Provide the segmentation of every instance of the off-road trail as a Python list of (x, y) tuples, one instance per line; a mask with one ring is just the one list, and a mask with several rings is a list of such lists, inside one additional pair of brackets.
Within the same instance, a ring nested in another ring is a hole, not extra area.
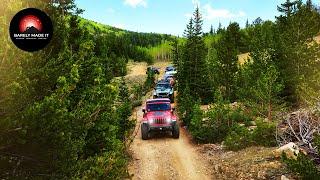
[[(173, 139), (170, 133), (166, 134), (153, 134), (149, 140), (142, 140), (141, 135), (140, 127), (143, 114), (142, 110), (144, 107), (146, 99), (153, 97), (150, 91), (141, 106), (135, 108), (132, 118), (137, 119), (135, 130), (133, 134), (133, 140), (129, 149), (132, 159), (129, 165), (129, 172), (134, 180), (153, 180), (176, 179), (190, 180), (221, 179), (279, 179), (284, 173), (288, 177), (294, 177), (290, 173), (286, 172), (285, 168), (278, 159), (274, 157), (273, 152), (276, 148), (254, 147), (250, 147), (236, 152), (224, 150), (221, 144), (207, 144), (197, 145), (192, 142), (191, 137), (184, 128), (180, 127), (180, 139)], [(128, 67), (130, 73), (127, 79), (130, 82), (143, 82), (146, 76), (145, 72), (147, 68), (147, 64), (135, 63)], [(153, 65), (161, 69), (160, 74), (156, 77), (160, 78), (163, 76), (165, 67), (170, 63), (166, 62), (158, 62)]]
[(143, 106), (136, 108), (134, 114), (137, 119), (137, 123), (135, 131), (137, 133), (130, 148), (133, 158), (132, 162), (129, 166), (129, 172), (133, 175), (132, 179), (143, 179), (149, 180), (154, 179), (158, 180), (167, 179), (182, 179), (186, 180), (199, 179), (203, 180), (208, 179), (213, 179), (210, 174), (207, 168), (207, 163), (197, 151), (195, 145), (193, 145), (184, 129), (180, 128), (180, 139), (173, 139), (170, 133), (166, 134), (155, 134), (148, 140), (142, 140), (141, 137), (140, 125), (143, 114), (142, 110)]

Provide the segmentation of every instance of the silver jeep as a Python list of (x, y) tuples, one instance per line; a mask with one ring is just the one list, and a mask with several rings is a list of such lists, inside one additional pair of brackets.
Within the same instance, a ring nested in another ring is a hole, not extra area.
[(156, 88), (155, 86), (153, 93), (153, 97), (154, 99), (161, 98), (169, 98), (173, 104), (174, 100), (174, 89), (170, 84), (170, 82), (164, 81), (160, 81), (156, 84)]

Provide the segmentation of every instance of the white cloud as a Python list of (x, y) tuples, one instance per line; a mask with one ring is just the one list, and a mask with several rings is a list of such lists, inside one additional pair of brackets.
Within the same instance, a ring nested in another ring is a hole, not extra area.
[(247, 14), (243, 11), (239, 11), (239, 16), (241, 17), (245, 17), (246, 15)]
[(245, 17), (246, 15), (246, 13), (242, 11), (236, 12), (232, 12), (226, 9), (214, 9), (210, 4), (206, 4), (203, 8), (203, 16), (206, 20), (210, 20), (222, 18), (228, 19), (232, 18), (241, 17)]
[(139, 7), (137, 6), (147, 7), (147, 1), (145, 0), (125, 0), (124, 3), (126, 5), (130, 6), (134, 8)]

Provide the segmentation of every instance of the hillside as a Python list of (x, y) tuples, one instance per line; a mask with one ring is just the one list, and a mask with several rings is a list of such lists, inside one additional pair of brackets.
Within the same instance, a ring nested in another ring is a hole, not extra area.
[(103, 24), (94, 21), (81, 18), (80, 21), (80, 25), (86, 27), (86, 28), (90, 33), (94, 33), (111, 34), (117, 36), (117, 37), (127, 39), (131, 44), (135, 46), (148, 47), (152, 47), (157, 46), (161, 44), (165, 41), (171, 41), (176, 37), (172, 35), (166, 34), (150, 33), (136, 32), (118, 28)]
[(117, 28), (81, 18), (79, 19), (79, 25), (92, 35), (97, 40), (98, 44), (107, 48), (107, 55), (111, 55), (114, 54), (119, 57), (124, 57), (128, 63), (129, 59), (140, 62), (143, 61), (147, 62), (148, 64), (152, 64), (154, 60), (168, 60), (170, 56), (170, 47), (169, 43), (173, 41), (177, 37), (170, 35), (166, 34), (148, 33), (143, 33), (130, 31)]

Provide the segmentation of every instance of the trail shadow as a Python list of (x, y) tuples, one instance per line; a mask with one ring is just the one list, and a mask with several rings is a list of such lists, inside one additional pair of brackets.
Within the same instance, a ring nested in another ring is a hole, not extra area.
[(171, 140), (172, 136), (172, 133), (170, 132), (165, 132), (159, 131), (161, 132), (150, 132), (150, 141), (151, 139), (154, 140), (161, 140), (170, 138)]

